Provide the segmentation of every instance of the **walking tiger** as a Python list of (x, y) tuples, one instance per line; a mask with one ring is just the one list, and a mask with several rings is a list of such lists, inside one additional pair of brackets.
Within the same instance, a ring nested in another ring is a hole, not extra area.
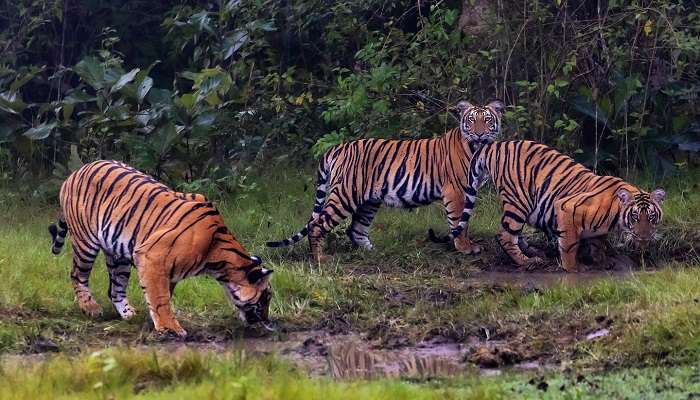
[[(370, 249), (373, 247), (368, 234), (369, 228), (378, 210), (382, 204), (392, 207), (411, 208), (442, 200), (446, 209), (449, 226), (455, 227), (462, 209), (469, 165), (473, 154), (480, 146), (494, 141), (500, 132), (503, 103), (497, 99), (484, 106), (477, 106), (465, 101), (458, 103), (457, 107), (460, 113), (460, 125), (438, 138), (410, 140), (362, 139), (337, 145), (326, 152), (318, 167), (316, 199), (311, 217), (301, 230), (291, 237), (280, 241), (266, 243), (270, 247), (287, 246), (296, 243), (308, 234), (312, 259), (319, 263), (324, 259), (322, 248), (324, 236), (348, 217), (352, 216), (352, 223), (346, 232), (353, 244)], [(470, 253), (469, 242), (464, 236), (457, 236), (454, 244), (459, 250)]]

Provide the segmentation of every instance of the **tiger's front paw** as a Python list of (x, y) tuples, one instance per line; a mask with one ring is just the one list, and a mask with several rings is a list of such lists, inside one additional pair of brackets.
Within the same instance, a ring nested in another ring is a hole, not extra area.
[(92, 318), (96, 318), (102, 316), (102, 307), (92, 299), (82, 301), (78, 301), (79, 306), (85, 314)]
[(454, 245), (457, 251), (466, 254), (479, 254), (482, 250), (481, 246), (472, 243), (467, 239), (460, 238), (456, 238), (454, 241)]
[(183, 328), (179, 332), (171, 329), (163, 329), (159, 331), (156, 331), (155, 336), (156, 341), (161, 341), (180, 340), (187, 338), (187, 333)]
[(585, 265), (578, 263), (576, 263), (572, 265), (567, 265), (562, 263), (561, 265), (564, 270), (565, 271), (569, 273), (583, 272), (587, 269)]
[(176, 324), (169, 327), (161, 327), (160, 329), (156, 329), (156, 333), (159, 338), (171, 338), (174, 336), (183, 339), (187, 337), (187, 331), (178, 324)]

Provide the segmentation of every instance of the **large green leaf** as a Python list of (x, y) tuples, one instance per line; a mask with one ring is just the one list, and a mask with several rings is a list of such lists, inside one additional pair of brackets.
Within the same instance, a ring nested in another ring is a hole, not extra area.
[(44, 139), (50, 135), (53, 130), (56, 126), (56, 121), (51, 123), (43, 123), (35, 127), (29, 129), (23, 133), (23, 135), (33, 140), (40, 140)]
[(88, 102), (95, 101), (96, 97), (88, 94), (81, 90), (74, 90), (62, 100), (65, 103), (75, 104)]
[(160, 157), (163, 158), (167, 155), (179, 136), (179, 133), (174, 124), (169, 122), (158, 128), (155, 133), (151, 137), (148, 144), (153, 148)]
[(64, 103), (62, 107), (63, 117), (63, 121), (68, 121), (71, 117), (73, 113), (74, 109), (74, 104), (70, 103)]
[(224, 55), (224, 59), (227, 59), (234, 55), (248, 39), (248, 33), (243, 30), (237, 30), (232, 34), (224, 39), (222, 44)]
[(203, 113), (197, 116), (193, 124), (197, 126), (206, 127), (210, 127), (216, 121), (217, 115), (215, 112), (210, 112), (206, 113)]
[(636, 93), (637, 89), (641, 88), (642, 84), (636, 76), (632, 76), (624, 78), (618, 81), (615, 87), (614, 100), (614, 111), (615, 115), (619, 115), (622, 110), (629, 99)]
[(112, 93), (118, 91), (128, 84), (134, 80), (137, 74), (140, 70), (139, 68), (135, 68), (127, 73), (122, 75), (112, 87), (110, 91)]
[(152, 78), (151, 78), (147, 76), (139, 83), (137, 90), (137, 98), (139, 103), (142, 103), (144, 99), (152, 87), (154, 82)]
[(200, 31), (205, 31), (213, 35), (215, 33), (211, 23), (210, 13), (206, 11), (201, 11), (201, 12), (194, 14), (190, 17), (190, 20), (193, 25), (197, 26)]
[(191, 130), (191, 137), (196, 138), (207, 140), (211, 133), (211, 130), (217, 118), (217, 112), (205, 112), (198, 115), (193, 122)]
[(178, 103), (183, 107), (187, 109), (192, 109), (195, 104), (196, 104), (196, 99), (193, 93), (188, 93), (176, 98), (177, 103)]
[[(197, 102), (205, 99), (209, 100), (209, 96), (212, 94), (216, 96), (216, 93), (219, 89), (223, 81), (223, 77), (220, 75), (208, 77), (203, 80), (199, 90), (197, 93)], [(217, 102), (213, 104), (218, 104)]]
[(73, 71), (79, 75), (81, 79), (97, 90), (105, 88), (105, 71), (103, 66), (97, 58), (89, 56), (79, 62), (73, 67)]
[(172, 105), (172, 93), (170, 90), (164, 89), (155, 88), (150, 90), (150, 91), (147, 95), (147, 99), (150, 104), (154, 106), (163, 107)]

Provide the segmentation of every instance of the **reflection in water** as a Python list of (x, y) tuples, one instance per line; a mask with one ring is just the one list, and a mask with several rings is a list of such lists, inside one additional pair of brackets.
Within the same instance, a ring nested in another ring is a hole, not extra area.
[[(247, 338), (243, 342), (244, 348), (252, 352), (273, 353), (287, 357), (296, 365), (314, 374), (331, 376), (338, 379), (362, 379), (382, 377), (396, 377), (420, 379), (451, 376), (465, 373), (467, 369), (483, 374), (496, 374), (503, 370), (542, 369), (553, 368), (553, 365), (543, 364), (525, 355), (515, 357), (503, 351), (513, 344), (493, 340), (477, 338), (472, 342), (456, 343), (440, 337), (412, 346), (408, 345), (399, 349), (378, 348), (380, 344), (357, 333), (332, 335), (325, 331), (313, 331), (291, 332), (276, 340), (268, 338)], [(475, 287), (507, 287), (538, 290), (555, 285), (572, 285), (587, 284), (602, 278), (625, 279), (646, 273), (616, 270), (574, 273), (484, 271), (471, 275), (463, 283), (465, 290)], [(485, 354), (497, 354), (496, 359), (488, 369), (484, 362), (475, 361), (474, 354), (483, 348)], [(585, 339), (593, 340), (610, 334), (606, 328), (589, 334)]]
[(390, 377), (425, 378), (455, 375), (465, 370), (465, 364), (461, 362), (464, 356), (464, 349), (459, 344), (434, 345), (422, 348), (415, 348), (410, 351), (395, 351), (363, 349), (358, 343), (348, 342), (334, 345), (329, 348), (328, 359), (331, 375), (336, 378), (353, 379), (357, 378)]

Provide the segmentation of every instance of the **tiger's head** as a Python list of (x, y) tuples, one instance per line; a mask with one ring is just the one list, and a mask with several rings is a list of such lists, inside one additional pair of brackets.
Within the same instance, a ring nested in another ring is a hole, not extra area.
[(500, 132), (501, 124), (501, 115), (505, 107), (504, 103), (499, 100), (495, 100), (484, 106), (476, 106), (467, 101), (461, 101), (456, 105), (460, 115), (460, 130), (465, 139), (470, 143), (475, 143), (481, 145), (487, 144), (495, 141)]
[(270, 283), (270, 278), (273, 270), (264, 267), (261, 259), (256, 256), (250, 256), (236, 240), (227, 232), (217, 232), (204, 270), (221, 283), (230, 301), (239, 311), (239, 318), (250, 325), (261, 322), (267, 329), (271, 329), (269, 323), (269, 308), (272, 295)]
[(239, 316), (248, 324), (254, 324), (260, 322), (264, 323), (267, 328), (267, 322), (269, 322), (269, 307), (272, 296), (269, 280), (271, 274), (273, 270), (261, 266), (262, 262), (260, 258), (256, 256), (251, 256), (251, 259), (256, 266), (246, 273), (245, 283), (239, 286), (238, 293), (241, 299), (245, 299), (242, 305), (238, 306), (240, 311)]
[(642, 191), (634, 193), (625, 188), (621, 188), (617, 190), (616, 194), (621, 206), (619, 223), (624, 236), (630, 241), (634, 242), (642, 246), (646, 246), (650, 241), (656, 238), (656, 232), (658, 224), (662, 221), (662, 212), (661, 205), (665, 198), (665, 191), (659, 188), (650, 193)]

